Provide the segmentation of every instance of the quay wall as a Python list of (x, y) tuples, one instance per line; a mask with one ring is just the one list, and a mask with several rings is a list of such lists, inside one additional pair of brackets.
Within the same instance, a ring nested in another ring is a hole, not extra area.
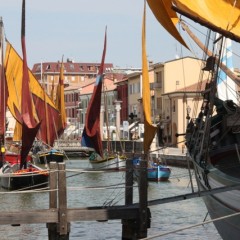
[[(183, 167), (188, 167), (186, 152), (186, 148), (181, 148), (183, 149), (170, 147), (161, 148), (163, 147), (156, 148), (158, 147), (152, 147), (150, 154), (153, 160), (154, 159), (160, 158), (162, 162), (170, 166)], [(103, 148), (106, 152), (108, 148), (109, 149), (114, 152), (125, 153), (129, 156), (141, 156), (143, 153), (143, 141), (103, 141)], [(58, 141), (58, 147), (63, 150), (64, 150), (67, 156), (84, 156), (84, 154), (90, 154), (92, 150), (88, 148), (81, 147), (80, 141)], [(189, 164), (192, 166), (192, 163)]]

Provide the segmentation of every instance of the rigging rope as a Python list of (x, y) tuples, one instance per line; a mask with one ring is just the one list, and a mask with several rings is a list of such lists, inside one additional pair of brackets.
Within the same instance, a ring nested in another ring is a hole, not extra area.
[(217, 218), (203, 222), (196, 224), (191, 225), (181, 228), (168, 232), (154, 235), (146, 238), (142, 238), (142, 240), (146, 240), (153, 239), (157, 237), (161, 237), (175, 233), (185, 230), (200, 226), (202, 225), (211, 223), (225, 219), (236, 216), (239, 216), (240, 214), (240, 212), (239, 212), (232, 214)]

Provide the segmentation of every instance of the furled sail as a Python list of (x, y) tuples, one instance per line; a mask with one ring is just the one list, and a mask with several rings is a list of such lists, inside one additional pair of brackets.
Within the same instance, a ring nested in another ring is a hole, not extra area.
[(21, 108), (21, 112), (22, 134), (22, 140), (21, 157), (21, 161), (20, 168), (25, 167), (26, 167), (26, 159), (29, 152), (32, 147), (35, 138), (39, 129), (41, 122), (37, 121), (36, 120), (33, 115), (33, 107), (30, 89), (29, 84), (29, 78), (27, 62), (26, 50), (25, 37), (25, 0), (23, 0), (22, 5), (22, 21), (21, 40), (22, 46), (23, 60), (23, 64), (22, 73), (23, 71), (22, 80), (22, 91)]
[(144, 10), (142, 28), (142, 85), (143, 83), (142, 92), (143, 103), (144, 121), (144, 152), (145, 154), (149, 152), (149, 149), (154, 137), (155, 137), (156, 132), (157, 128), (156, 127), (152, 125), (151, 116), (151, 112), (150, 91), (150, 87), (148, 71), (148, 67), (146, 49), (146, 31), (145, 27), (146, 17), (146, 3), (144, 6)]
[(59, 118), (57, 126), (57, 132), (59, 137), (61, 136), (65, 129), (67, 125), (66, 120), (66, 114), (64, 96), (64, 73), (63, 75), (64, 69), (63, 61), (62, 59), (60, 71), (59, 82), (57, 89), (56, 100), (56, 106), (58, 110), (60, 115)]

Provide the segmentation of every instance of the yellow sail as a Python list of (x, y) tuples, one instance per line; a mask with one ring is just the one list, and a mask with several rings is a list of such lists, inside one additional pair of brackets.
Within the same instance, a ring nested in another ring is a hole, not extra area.
[[(46, 93), (34, 76), (32, 72), (28, 68), (30, 90), (32, 97), (32, 104), (35, 104), (33, 109), (37, 109), (34, 113), (34, 117), (36, 120), (41, 121), (40, 129), (37, 138), (50, 145), (53, 145), (54, 141), (57, 137), (57, 134), (54, 127), (59, 115), (59, 113), (54, 103), (51, 99)], [(23, 72), (22, 70), (23, 62), (21, 58), (9, 42), (7, 42), (5, 57), (4, 65), (6, 77), (8, 92), (8, 99), (7, 103), (10, 111), (14, 118), (20, 123), (22, 122), (21, 110), (22, 90), (22, 80)], [(50, 129), (50, 133), (47, 133), (46, 129)], [(46, 113), (46, 104), (48, 110)], [(16, 131), (20, 134), (22, 132)], [(20, 136), (15, 135), (17, 138)]]
[(61, 66), (59, 79), (59, 83), (57, 89), (56, 102), (56, 106), (60, 114), (57, 128), (58, 136), (62, 136), (61, 135), (66, 127), (66, 112), (65, 108), (64, 93), (64, 76), (63, 71), (64, 73), (64, 67), (63, 62), (62, 60)]
[(142, 86), (142, 94), (143, 102), (144, 122), (144, 152), (145, 154), (149, 152), (150, 146), (156, 133), (157, 128), (156, 127), (152, 125), (151, 116), (151, 112), (150, 91), (150, 87), (148, 71), (148, 67), (146, 51), (146, 32), (145, 28), (146, 16), (146, 3), (145, 1), (142, 28)]
[(180, 42), (185, 46), (187, 45), (182, 43), (182, 39), (180, 38), (179, 33), (176, 33), (177, 30), (173, 28), (174, 24), (179, 20), (175, 11), (213, 30), (222, 34), (227, 37), (239, 42), (240, 42), (240, 23), (239, 25), (240, 17), (240, 2), (233, 0), (147, 0), (148, 3), (153, 13), (157, 19), (166, 30)]
[(186, 44), (176, 28), (176, 24), (177, 24), (179, 20), (177, 14), (171, 9), (172, 3), (172, 1), (168, 0), (147, 0), (149, 6), (156, 18), (163, 27), (178, 41), (184, 46), (187, 48), (188, 48), (187, 44)]
[[(16, 113), (14, 108), (14, 104), (15, 106), (20, 113), (21, 111), (21, 101), (22, 79), (22, 64), (23, 64), (22, 60), (10, 43), (8, 42), (7, 44), (4, 64), (5, 68), (7, 83), (9, 96), (8, 99), (8, 108), (16, 120), (17, 118)], [(47, 104), (56, 109), (56, 108), (52, 100), (48, 97), (38, 81), (36, 79), (30, 70), (29, 69), (30, 85), (30, 89), (31, 93), (44, 101), (45, 97), (44, 97), (46, 94), (46, 100)]]

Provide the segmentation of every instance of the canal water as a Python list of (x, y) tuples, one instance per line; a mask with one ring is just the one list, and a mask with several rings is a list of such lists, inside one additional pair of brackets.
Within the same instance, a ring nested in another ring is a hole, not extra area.
[[(124, 196), (125, 172), (99, 173), (88, 173), (90, 172), (80, 173), (77, 169), (89, 167), (88, 160), (79, 160), (75, 159), (66, 161), (66, 167), (69, 171), (67, 173), (67, 185), (68, 207), (71, 208), (112, 205), (120, 205), (124, 204)], [(187, 200), (171, 203), (158, 205), (150, 207), (151, 215), (151, 227), (148, 231), (148, 237), (154, 236), (163, 233), (171, 232), (195, 224), (202, 223), (207, 213), (207, 210), (201, 198)], [(112, 220), (107, 222), (85, 221), (87, 222), (75, 222), (71, 223), (70, 232), (70, 240), (77, 240), (81, 239), (86, 240), (116, 240), (121, 239), (121, 220)], [(181, 168), (172, 167), (172, 174), (168, 182), (149, 182), (148, 191), (148, 199), (150, 200), (173, 196), (191, 192), (191, 188), (189, 183), (188, 170)], [(41, 209), (49, 207), (49, 194), (45, 192), (41, 193), (10, 193), (0, 188), (0, 201), (1, 211), (14, 211), (34, 209)], [(0, 240), (48, 240), (46, 224), (30, 224), (28, 225), (14, 226), (0, 225)], [(153, 239), (182, 240), (220, 240), (221, 238), (218, 234), (213, 224), (207, 224), (155, 238)], [(134, 202), (138, 202), (138, 194), (137, 185), (135, 182), (134, 189)], [(207, 220), (211, 220), (208, 215)]]

